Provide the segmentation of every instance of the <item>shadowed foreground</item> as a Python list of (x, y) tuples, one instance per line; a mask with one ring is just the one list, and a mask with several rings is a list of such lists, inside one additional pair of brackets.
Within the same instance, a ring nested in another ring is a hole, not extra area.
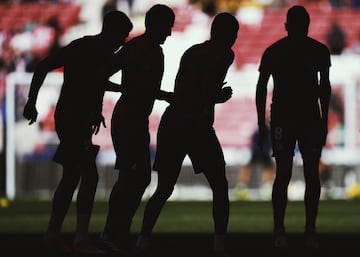
[[(272, 234), (235, 234), (229, 234), (227, 243), (227, 247), (230, 257), (243, 256), (260, 257), (269, 256), (287, 256), (291, 257), (304, 256), (308, 257), (337, 256), (357, 256), (360, 251), (360, 234), (320, 234), (319, 238), (322, 248), (319, 252), (310, 252), (303, 247), (303, 239), (302, 234), (290, 234), (288, 240), (291, 248), (286, 252), (279, 252), (273, 249), (272, 244)], [(208, 234), (154, 234), (153, 239), (153, 256), (180, 257), (211, 257), (212, 235)], [(0, 257), (25, 256), (46, 256), (41, 247), (42, 234), (0, 234)], [(98, 235), (92, 234), (93, 238), (96, 239)]]

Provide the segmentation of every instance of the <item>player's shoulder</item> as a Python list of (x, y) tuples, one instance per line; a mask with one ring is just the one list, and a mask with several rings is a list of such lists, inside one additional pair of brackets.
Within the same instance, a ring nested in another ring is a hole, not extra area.
[(195, 44), (189, 47), (184, 51), (182, 55), (181, 60), (184, 61), (188, 62), (189, 61), (193, 63), (194, 63), (200, 60), (202, 55), (203, 50), (202, 43), (198, 44)]
[(194, 54), (202, 52), (205, 50), (204, 47), (205, 46), (204, 43), (197, 43), (199, 44), (195, 44), (191, 46), (185, 50), (184, 54)]
[(147, 52), (147, 54), (162, 54), (162, 49), (160, 45), (152, 42), (148, 39), (145, 34), (141, 34), (132, 38), (127, 42), (126, 42), (122, 48), (121, 48), (123, 52), (127, 52), (137, 54)]
[(328, 47), (323, 43), (313, 38), (309, 37), (308, 36), (308, 41), (310, 45), (310, 47), (316, 50), (316, 51), (320, 51), (326, 53), (330, 52), (329, 51)]
[(68, 48), (76, 49), (76, 50), (80, 51), (85, 50), (97, 45), (95, 36), (92, 36), (88, 35), (90, 36), (85, 36), (75, 39), (68, 44)]
[(146, 40), (143, 34), (142, 35), (138, 35), (133, 37), (126, 42), (120, 49), (118, 52), (118, 53), (125, 54), (140, 52), (143, 50), (143, 51), (147, 51), (148, 48)]
[(87, 35), (82, 37), (72, 40), (74, 41), (71, 41), (71, 44), (90, 44), (94, 42), (96, 38), (96, 37), (91, 35)]
[(279, 51), (281, 51), (287, 47), (288, 41), (287, 37), (284, 37), (274, 42), (267, 47), (265, 48), (264, 53), (265, 54), (275, 53)]
[(280, 39), (276, 40), (267, 47), (270, 48), (270, 49), (278, 47), (289, 44), (289, 40), (288, 36), (284, 36), (286, 37), (278, 38)]
[(136, 44), (141, 44), (143, 43), (145, 38), (143, 34), (141, 35), (137, 35), (128, 40), (124, 45), (124, 47), (126, 46), (130, 47), (128, 46), (138, 45)]
[(233, 59), (235, 55), (235, 54), (232, 49), (228, 49), (220, 48), (216, 48), (212, 42), (208, 40), (201, 43), (195, 44), (190, 47), (184, 52), (184, 56), (198, 56), (200, 57), (209, 56), (207, 57), (221, 54), (223, 58)]

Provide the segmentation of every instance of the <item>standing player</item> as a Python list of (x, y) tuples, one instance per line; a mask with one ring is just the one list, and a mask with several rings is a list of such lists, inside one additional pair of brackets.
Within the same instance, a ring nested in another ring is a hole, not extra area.
[(119, 170), (117, 181), (114, 185), (110, 195), (107, 219), (101, 238), (103, 246), (110, 251), (130, 251), (130, 230), (133, 217), (141, 201), (143, 194), (151, 179), (150, 138), (148, 125), (155, 99), (163, 99), (168, 101), (173, 94), (160, 90), (164, 68), (164, 57), (161, 45), (171, 33), (175, 18), (174, 12), (167, 5), (156, 4), (147, 11), (145, 19), (145, 32), (126, 43), (116, 55), (113, 72), (122, 69), (121, 96), (117, 102), (114, 109), (111, 122), (111, 133), (116, 156), (115, 169)]
[(229, 214), (228, 184), (225, 174), (225, 161), (221, 147), (213, 127), (215, 103), (225, 103), (230, 98), (233, 90), (229, 87), (223, 87), (227, 71), (234, 59), (234, 54), (231, 48), (236, 40), (239, 27), (238, 22), (235, 17), (227, 13), (220, 13), (213, 19), (211, 30), (211, 38), (203, 43), (192, 46), (183, 54), (175, 83), (173, 102), (169, 106), (162, 116), (158, 132), (157, 150), (153, 169), (158, 171), (158, 185), (154, 194), (150, 199), (146, 207), (140, 236), (137, 243), (137, 247), (144, 250), (148, 247), (150, 235), (163, 206), (172, 193), (181, 169), (183, 161), (186, 155), (190, 157), (195, 173), (203, 173), (208, 181), (213, 192), (213, 215), (215, 226), (214, 251), (221, 256), (225, 255), (224, 241), (227, 229)]
[(297, 143), (302, 156), (306, 187), (304, 196), (306, 220), (305, 226), (306, 246), (316, 250), (319, 246), (316, 236), (316, 222), (320, 193), (319, 164), (322, 148), (326, 144), (329, 102), (331, 93), (331, 87), (329, 79), (330, 53), (325, 45), (307, 36), (310, 19), (309, 14), (303, 6), (293, 6), (288, 11), (285, 25), (288, 35), (268, 47), (263, 54), (259, 69), (260, 73), (257, 84), (256, 99), (259, 129), (261, 138), (260, 143), (261, 145), (267, 132), (265, 121), (265, 111), (268, 79), (272, 76), (274, 83), (271, 111), (270, 130), (274, 156), (276, 163), (276, 175), (273, 186), (272, 198), (274, 225), (275, 247), (280, 248), (288, 248), (286, 237), (284, 219), (287, 202), (287, 188), (291, 177), (295, 144)]
[(39, 63), (33, 76), (27, 102), (25, 106), (23, 115), (33, 124), (37, 118), (36, 104), (38, 93), (48, 72), (60, 67), (64, 67), (64, 80), (55, 111), (55, 128), (60, 142), (53, 160), (63, 166), (63, 174), (53, 197), (51, 214), (44, 242), (47, 249), (51, 251), (62, 252), (67, 252), (71, 250), (61, 238), (61, 228), (73, 197), (74, 192), (80, 182), (76, 201), (77, 215), (76, 231), (73, 248), (75, 252), (82, 254), (96, 254), (101, 252), (98, 248), (89, 243), (88, 230), (95, 195), (98, 181), (98, 174), (95, 160), (100, 146), (92, 144), (92, 134), (96, 134), (99, 130), (101, 123), (105, 126), (102, 114), (102, 101), (104, 93), (104, 87), (109, 76), (107, 71), (109, 67), (108, 62), (114, 55), (117, 49), (124, 44), (125, 40), (132, 28), (132, 23), (125, 14), (119, 11), (109, 12), (104, 18), (102, 30), (98, 35), (86, 36), (75, 40), (54, 54), (47, 57)]

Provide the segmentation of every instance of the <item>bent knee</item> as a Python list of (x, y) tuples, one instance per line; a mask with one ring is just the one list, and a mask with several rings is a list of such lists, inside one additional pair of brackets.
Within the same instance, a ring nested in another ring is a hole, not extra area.
[(161, 198), (164, 199), (168, 199), (172, 194), (174, 190), (174, 186), (160, 186), (160, 188), (159, 186), (155, 192), (155, 196), (156, 195)]

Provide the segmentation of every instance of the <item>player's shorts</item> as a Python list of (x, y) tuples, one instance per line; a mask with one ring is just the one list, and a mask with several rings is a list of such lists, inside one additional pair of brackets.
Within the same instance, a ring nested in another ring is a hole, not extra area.
[(271, 127), (270, 132), (273, 151), (273, 157), (284, 156), (293, 156), (295, 152), (295, 146), (297, 142), (299, 149), (302, 156), (316, 157), (320, 157), (322, 148), (321, 137), (321, 129), (320, 120), (316, 120), (312, 121), (309, 121), (305, 123), (295, 122), (271, 122)]
[(53, 157), (53, 161), (63, 165), (72, 165), (78, 163), (87, 163), (95, 161), (97, 155), (100, 147), (92, 143), (92, 129), (90, 123), (75, 117), (57, 118), (55, 116), (55, 128), (60, 142)]
[(182, 166), (183, 161), (186, 155), (190, 158), (195, 173), (207, 172), (212, 170), (216, 170), (216, 167), (223, 167), (225, 163), (223, 152), (221, 146), (214, 130), (212, 127), (199, 127), (191, 126), (191, 124), (181, 125), (170, 124), (162, 121), (159, 126), (157, 138), (157, 147), (153, 169), (159, 172), (179, 172)]
[(122, 171), (134, 170), (147, 171), (151, 171), (150, 146), (150, 136), (147, 124), (145, 124), (142, 126), (130, 126), (124, 122), (126, 124), (119, 123), (113, 124), (111, 129), (111, 133), (113, 142), (114, 149), (116, 154), (115, 169)]

